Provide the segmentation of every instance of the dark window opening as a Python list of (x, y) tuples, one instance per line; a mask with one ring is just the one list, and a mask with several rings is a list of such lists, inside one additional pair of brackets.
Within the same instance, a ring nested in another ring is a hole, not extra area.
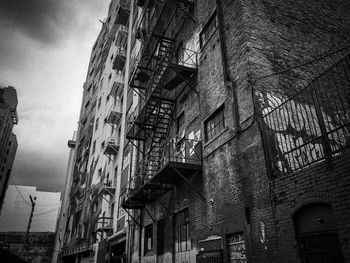
[(144, 253), (145, 255), (153, 249), (153, 225), (151, 224), (147, 226), (145, 226), (144, 245)]
[(328, 204), (316, 203), (305, 206), (302, 208), (294, 215), (294, 219), (296, 231), (296, 235), (299, 247), (300, 255), (302, 262), (313, 263), (326, 262), (339, 263), (343, 263), (344, 261), (342, 254), (341, 247), (337, 232), (335, 219), (333, 217), (331, 208)]

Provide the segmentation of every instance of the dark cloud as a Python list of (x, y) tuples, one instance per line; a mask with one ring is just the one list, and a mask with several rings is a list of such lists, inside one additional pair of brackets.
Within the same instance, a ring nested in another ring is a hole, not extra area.
[(62, 30), (70, 25), (69, 16), (73, 14), (72, 10), (69, 10), (66, 1), (58, 0), (2, 0), (0, 3), (0, 17), (2, 24), (14, 29), (18, 29), (30, 37), (45, 43), (53, 43), (60, 39), (62, 32)]
[[(68, 100), (62, 96), (73, 96), (76, 89), (80, 92), (86, 72), (80, 73), (81, 69), (87, 67), (88, 60), (91, 49), (101, 27), (99, 20), (107, 16), (108, 0), (0, 0), (0, 83), (15, 86), (18, 92), (19, 100), (18, 112), (20, 119), (19, 124), (15, 128), (19, 144), (11, 176), (14, 183), (19, 184), (37, 186), (42, 190), (54, 191), (62, 189), (64, 184), (68, 159), (67, 139), (76, 127), (77, 112), (74, 116), (68, 114), (72, 109), (64, 105)], [(61, 88), (70, 86), (72, 90)]]
[[(37, 186), (39, 190), (55, 191), (59, 191), (63, 190), (64, 186), (65, 179), (66, 173), (66, 167), (68, 159), (68, 153), (65, 155), (62, 154), (54, 156), (44, 155), (39, 152), (17, 152), (16, 158), (11, 176), (10, 183), (31, 186)], [(56, 161), (60, 159), (60, 162)]]

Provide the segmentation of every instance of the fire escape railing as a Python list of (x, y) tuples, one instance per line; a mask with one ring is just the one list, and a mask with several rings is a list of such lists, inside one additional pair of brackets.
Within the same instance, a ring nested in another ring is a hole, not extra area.
[(202, 148), (201, 141), (182, 138), (182, 139), (177, 138), (173, 138), (167, 142), (161, 143), (159, 147), (153, 149), (146, 157), (146, 158), (137, 165), (137, 169), (134, 177), (130, 179), (128, 183), (122, 192), (122, 195), (132, 195), (138, 190), (149, 183), (151, 183), (155, 176), (162, 171), (162, 169), (166, 167), (170, 164), (184, 164), (202, 166)]

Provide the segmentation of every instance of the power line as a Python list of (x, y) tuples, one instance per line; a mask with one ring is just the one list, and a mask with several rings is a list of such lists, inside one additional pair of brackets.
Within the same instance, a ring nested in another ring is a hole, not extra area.
[(14, 184), (15, 188), (22, 199), (25, 203), (27, 205), (31, 206), (31, 203), (30, 203), (26, 200), (21, 192), (18, 188), (16, 184)]

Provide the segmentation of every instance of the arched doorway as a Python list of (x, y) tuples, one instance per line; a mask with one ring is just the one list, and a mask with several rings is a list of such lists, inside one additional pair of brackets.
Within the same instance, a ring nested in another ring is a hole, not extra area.
[(293, 219), (295, 224), (296, 235), (298, 242), (300, 252), (301, 262), (306, 263), (344, 263), (340, 244), (337, 233), (335, 221), (332, 212), (331, 208), (329, 205), (321, 203), (315, 203), (303, 207), (296, 212)]

